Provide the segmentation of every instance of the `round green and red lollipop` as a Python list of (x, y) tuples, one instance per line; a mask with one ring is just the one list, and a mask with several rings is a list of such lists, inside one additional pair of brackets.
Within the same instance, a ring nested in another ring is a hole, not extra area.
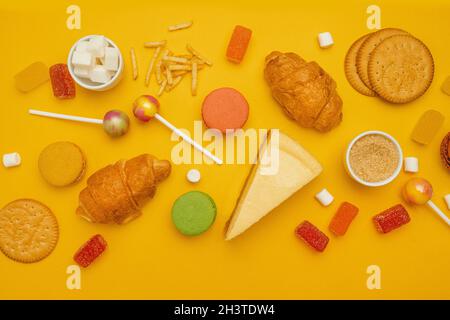
[(160, 106), (159, 102), (155, 97), (148, 95), (142, 95), (135, 100), (133, 104), (133, 113), (135, 117), (141, 121), (146, 122), (150, 121), (159, 111)]
[(72, 115), (63, 114), (32, 109), (29, 109), (29, 113), (33, 115), (58, 119), (80, 122), (88, 123), (99, 124), (103, 125), (103, 129), (109, 136), (114, 137), (119, 137), (124, 135), (128, 132), (130, 123), (128, 115), (122, 111), (118, 110), (111, 110), (106, 113), (102, 119), (84, 117)]
[(129, 129), (129, 123), (130, 123), (128, 115), (123, 112), (119, 110), (112, 110), (107, 112), (104, 116), (102, 125), (104, 129), (107, 134), (113, 137), (119, 137), (127, 133)]
[(222, 160), (215, 156), (209, 151), (196, 142), (187, 135), (172, 124), (158, 113), (160, 105), (158, 100), (154, 97), (150, 95), (142, 95), (135, 100), (133, 104), (133, 113), (136, 118), (141, 121), (147, 122), (154, 118), (174, 132), (184, 140), (192, 145), (194, 148), (203, 153), (218, 164), (223, 164)]
[(422, 178), (412, 178), (405, 184), (402, 190), (402, 194), (405, 201), (410, 204), (417, 205), (424, 205), (426, 204), (436, 213), (450, 226), (450, 219), (432, 202), (433, 190), (431, 183), (427, 180)]

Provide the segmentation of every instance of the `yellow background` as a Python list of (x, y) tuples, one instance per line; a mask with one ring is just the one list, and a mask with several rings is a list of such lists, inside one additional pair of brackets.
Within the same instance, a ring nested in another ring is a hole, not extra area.
[[(344, 55), (353, 41), (368, 31), (366, 25), (366, 8), (372, 1), (269, 1), (142, 1), (23, 1), (19, 4), (0, 4), (1, 63), (0, 154), (16, 151), (23, 156), (21, 167), (8, 169), (0, 167), (0, 202), (2, 206), (16, 198), (27, 197), (38, 199), (52, 208), (60, 223), (60, 240), (54, 252), (42, 262), (29, 265), (15, 263), (0, 254), (0, 298), (277, 298), (295, 299), (302, 298), (450, 298), (450, 229), (433, 213), (425, 207), (407, 207), (412, 219), (411, 223), (389, 234), (377, 234), (370, 217), (401, 201), (399, 190), (410, 175), (402, 173), (391, 185), (370, 190), (353, 182), (344, 171), (341, 156), (347, 142), (358, 133), (370, 129), (383, 130), (395, 136), (402, 145), (405, 154), (420, 158), (420, 175), (432, 181), (435, 191), (434, 201), (449, 215), (442, 198), (449, 191), (449, 175), (440, 162), (438, 149), (441, 139), (450, 128), (449, 119), (429, 146), (418, 146), (409, 137), (415, 122), (426, 109), (434, 108), (449, 117), (450, 98), (440, 91), (440, 85), (450, 73), (450, 4), (447, 0), (419, 1), (376, 1), (381, 8), (382, 25), (403, 28), (424, 41), (434, 56), (436, 67), (435, 78), (428, 92), (421, 99), (406, 105), (395, 106), (356, 93), (346, 81), (343, 70)], [(223, 241), (223, 230), (249, 169), (249, 165), (198, 165), (203, 177), (198, 185), (190, 185), (184, 177), (190, 165), (174, 166), (171, 177), (160, 185), (156, 197), (145, 206), (143, 216), (126, 226), (97, 225), (88, 223), (75, 215), (79, 191), (85, 186), (86, 178), (74, 186), (56, 189), (46, 184), (37, 171), (37, 159), (40, 151), (50, 142), (68, 140), (79, 144), (88, 156), (87, 175), (110, 163), (146, 152), (168, 159), (174, 143), (170, 141), (170, 132), (159, 123), (139, 124), (133, 117), (130, 134), (114, 141), (105, 135), (100, 127), (29, 116), (26, 111), (30, 107), (64, 113), (101, 117), (108, 109), (119, 108), (131, 114), (131, 104), (138, 95), (157, 92), (154, 83), (146, 89), (142, 78), (153, 51), (143, 48), (143, 41), (166, 39), (174, 52), (182, 52), (187, 41), (214, 61), (214, 66), (201, 72), (198, 97), (191, 97), (186, 79), (173, 93), (161, 97), (162, 114), (178, 126), (192, 130), (194, 120), (200, 119), (200, 108), (203, 97), (214, 88), (228, 86), (238, 89), (247, 97), (251, 107), (247, 128), (279, 128), (300, 142), (320, 160), (325, 172), (240, 237), (231, 242)], [(271, 50), (294, 51), (306, 59), (316, 61), (335, 78), (344, 104), (344, 120), (339, 127), (325, 134), (302, 128), (287, 118), (271, 97), (262, 75), (264, 58)], [(34, 61), (42, 61), (49, 65), (66, 61), (69, 49), (76, 40), (88, 34), (104, 34), (118, 44), (125, 58), (126, 66), (123, 81), (114, 89), (100, 94), (77, 88), (77, 98), (66, 102), (54, 99), (49, 82), (27, 94), (21, 94), (14, 88), (13, 75)], [(207, 192), (215, 199), (218, 209), (217, 219), (209, 232), (194, 238), (187, 238), (178, 233), (171, 222), (170, 211), (173, 202), (180, 194), (195, 189)], [(90, 267), (82, 271), (82, 290), (69, 291), (66, 287), (66, 267), (73, 263), (72, 256), (79, 246), (95, 233), (101, 233), (107, 240), (110, 248)], [(226, 45), (235, 24), (243, 24), (254, 31), (246, 58), (240, 66), (228, 63), (225, 58)], [(330, 236), (330, 242), (324, 253), (317, 254), (292, 235), (294, 228), (306, 218)], [(344, 237), (335, 238), (326, 229), (339, 204), (346, 200), (358, 205), (360, 213)], [(71, 3), (81, 6), (82, 30), (68, 30), (66, 9)], [(373, 263), (381, 267), (382, 290), (368, 290), (366, 268)], [(322, 208), (312, 196), (325, 187), (336, 197), (335, 202), (328, 208)], [(128, 53), (131, 46), (136, 47), (141, 75), (137, 81), (132, 81)], [(318, 47), (316, 37), (322, 31), (331, 31), (335, 41), (335, 46), (324, 51)], [(191, 29), (169, 34), (165, 29), (168, 25), (189, 19), (195, 22)]]

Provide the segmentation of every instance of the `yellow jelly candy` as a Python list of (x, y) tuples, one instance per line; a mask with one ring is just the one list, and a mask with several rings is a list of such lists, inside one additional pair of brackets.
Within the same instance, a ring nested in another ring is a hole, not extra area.
[(443, 83), (441, 87), (442, 92), (443, 92), (448, 95), (450, 96), (450, 77), (449, 75)]
[(15, 85), (18, 90), (25, 93), (30, 91), (37, 87), (43, 83), (49, 80), (49, 74), (48, 67), (44, 63), (40, 62), (35, 62), (17, 74), (15, 76)]
[(427, 110), (421, 117), (417, 123), (412, 133), (411, 137), (415, 142), (426, 145), (426, 144), (430, 143), (433, 138), (436, 134), (444, 122), (445, 118), (441, 113), (435, 110)]

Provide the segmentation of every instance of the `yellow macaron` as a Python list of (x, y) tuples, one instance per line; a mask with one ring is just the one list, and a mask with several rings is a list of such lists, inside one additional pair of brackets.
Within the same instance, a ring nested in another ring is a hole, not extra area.
[(39, 170), (43, 178), (51, 185), (61, 187), (72, 184), (80, 180), (85, 173), (86, 163), (85, 157), (81, 149), (76, 144), (69, 142), (64, 141), (60, 142), (56, 142), (49, 145), (43, 149), (39, 157), (38, 164)]

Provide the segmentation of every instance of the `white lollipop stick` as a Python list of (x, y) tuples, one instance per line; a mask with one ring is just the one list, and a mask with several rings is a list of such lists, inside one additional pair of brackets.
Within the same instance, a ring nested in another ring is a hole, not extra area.
[(223, 164), (223, 161), (217, 157), (212, 154), (211, 152), (204, 148), (193, 140), (188, 136), (174, 126), (160, 115), (157, 112), (154, 116), (155, 118), (182, 138), (187, 142), (191, 144), (194, 148), (203, 153), (218, 164), (220, 165)]
[(28, 109), (30, 114), (40, 116), (66, 120), (82, 122), (88, 123), (99, 124), (103, 124), (103, 120), (101, 119), (90, 118), (77, 116), (62, 114), (56, 113), (37, 110), (32, 109)]
[(450, 219), (434, 204), (430, 199), (427, 203), (429, 207), (435, 211), (449, 226), (450, 224)]

